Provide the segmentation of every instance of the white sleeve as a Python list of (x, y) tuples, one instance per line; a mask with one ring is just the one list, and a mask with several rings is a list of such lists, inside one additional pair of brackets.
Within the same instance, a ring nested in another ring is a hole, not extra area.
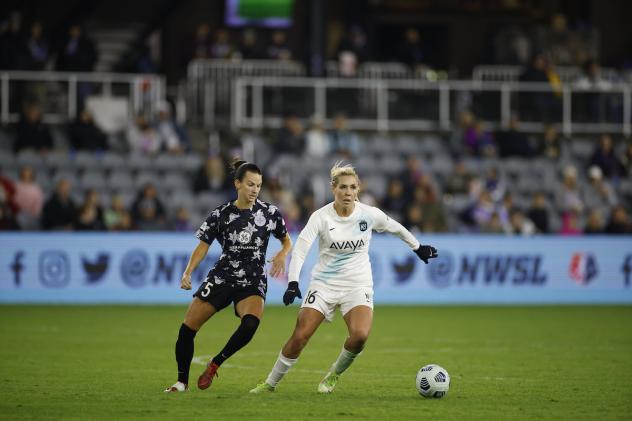
[(416, 250), (420, 245), (419, 241), (414, 236), (414, 235), (398, 222), (391, 218), (378, 208), (373, 207), (372, 209), (374, 214), (375, 221), (374, 228), (376, 232), (387, 232), (396, 235), (408, 245), (412, 250)]
[(288, 282), (299, 281), (300, 275), (300, 271), (311, 246), (318, 235), (321, 219), (318, 214), (314, 213), (310, 218), (307, 224), (299, 235), (295, 245), (293, 249), (288, 272)]

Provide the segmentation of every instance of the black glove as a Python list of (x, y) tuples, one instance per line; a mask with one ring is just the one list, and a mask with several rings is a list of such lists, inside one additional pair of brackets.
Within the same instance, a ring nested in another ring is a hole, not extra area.
[(294, 281), (289, 282), (286, 290), (283, 296), (283, 302), (286, 306), (294, 302), (295, 298), (302, 299), (302, 295), (299, 287), (298, 282)]
[(438, 257), (438, 253), (436, 248), (428, 245), (420, 245), (419, 248), (418, 248), (414, 251), (422, 261), (426, 264), (428, 264), (428, 260), (434, 258)]

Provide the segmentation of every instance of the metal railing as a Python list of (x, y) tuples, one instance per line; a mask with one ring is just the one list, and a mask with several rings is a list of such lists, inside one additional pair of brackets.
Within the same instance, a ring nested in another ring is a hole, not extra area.
[[(209, 60), (193, 60), (188, 67), (187, 87), (188, 119), (190, 123), (207, 127), (212, 127), (221, 117), (228, 121), (233, 107), (231, 90), (235, 79), (239, 77), (302, 77), (306, 75), (305, 67), (301, 62), (291, 61), (261, 60), (234, 60), (213, 59)], [(394, 62), (366, 62), (359, 65), (357, 69), (357, 77), (363, 79), (409, 79), (417, 76), (406, 64)], [(328, 77), (336, 77), (340, 76), (338, 61), (329, 61), (325, 64)]]
[[(525, 67), (521, 66), (501, 65), (481, 65), (474, 67), (472, 73), (472, 79), (479, 81), (517, 82), (521, 74), (525, 71)], [(583, 70), (579, 67), (575, 66), (556, 66), (555, 70), (562, 82), (569, 83), (575, 81), (583, 74)], [(622, 80), (622, 75), (616, 69), (610, 68), (601, 68), (600, 73), (601, 77), (609, 81), (615, 82)]]
[[(632, 106), (631, 95), (632, 85), (623, 83), (615, 84), (608, 90), (580, 89), (565, 83), (556, 92), (546, 83), (459, 81), (384, 80), (368, 79), (241, 77), (235, 80), (233, 90), (232, 124), (234, 128), (257, 129), (281, 127), (283, 115), (289, 110), (305, 120), (316, 114), (324, 118), (326, 125), (330, 125), (335, 115), (341, 111), (348, 115), (348, 128), (371, 130), (449, 130), (454, 128), (460, 112), (469, 109), (492, 128), (507, 127), (513, 114), (519, 115), (521, 119), (519, 130), (527, 132), (541, 131), (547, 124), (558, 124), (567, 135), (574, 133), (594, 133), (609, 132), (631, 135)], [(594, 106), (604, 110), (603, 115), (594, 113)]]
[(197, 59), (189, 63), (187, 80), (188, 88), (188, 122), (209, 127), (215, 123), (217, 115), (223, 114), (228, 116), (232, 107), (231, 102), (232, 97), (231, 92), (233, 80), (241, 76), (271, 76), (284, 77), (305, 76), (305, 69), (302, 63), (291, 61), (261, 60), (233, 60), (211, 59)]
[(58, 124), (75, 118), (79, 111), (79, 107), (87, 97), (94, 95), (109, 97), (115, 96), (128, 98), (130, 114), (137, 114), (143, 112), (154, 113), (160, 101), (165, 99), (166, 89), (164, 77), (156, 75), (142, 74), (100, 73), (83, 73), (39, 71), (1, 71), (0, 76), (0, 123), (5, 124), (18, 121), (21, 108), (25, 100), (38, 102), (43, 110), (43, 121), (47, 123)]

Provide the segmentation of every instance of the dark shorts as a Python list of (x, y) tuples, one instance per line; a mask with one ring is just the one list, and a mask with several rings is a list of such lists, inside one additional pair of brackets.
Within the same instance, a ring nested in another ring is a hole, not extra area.
[[(266, 297), (267, 285), (265, 285), (263, 292), (259, 287), (254, 285), (243, 287), (225, 283), (218, 285), (212, 284), (205, 280), (193, 295), (203, 301), (207, 302), (212, 305), (218, 312), (232, 303), (236, 306), (238, 302), (251, 296), (261, 296), (265, 302)], [(240, 317), (237, 313), (235, 307), (235, 316)]]

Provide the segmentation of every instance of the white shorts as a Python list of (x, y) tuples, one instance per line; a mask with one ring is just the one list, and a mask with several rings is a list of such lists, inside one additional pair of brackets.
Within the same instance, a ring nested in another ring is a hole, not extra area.
[(369, 287), (359, 287), (354, 289), (342, 291), (334, 290), (320, 283), (315, 284), (310, 284), (307, 292), (305, 293), (301, 308), (311, 308), (320, 312), (325, 316), (325, 320), (329, 322), (333, 320), (335, 310), (338, 305), (343, 316), (353, 308), (357, 306), (366, 306), (373, 309), (373, 289)]

